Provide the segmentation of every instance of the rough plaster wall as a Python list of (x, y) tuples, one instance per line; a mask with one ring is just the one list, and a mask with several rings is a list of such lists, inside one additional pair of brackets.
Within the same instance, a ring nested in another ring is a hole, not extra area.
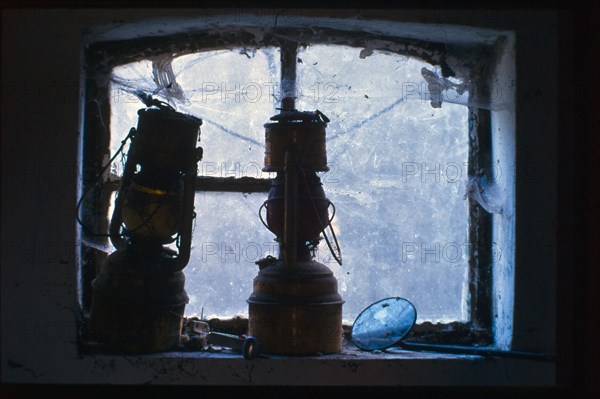
[[(42, 14), (34, 11), (26, 13), (3, 12), (2, 75), (2, 277), (2, 378), (13, 376), (35, 380), (56, 367), (54, 359), (75, 356), (75, 329), (73, 315), (77, 308), (74, 294), (76, 289), (75, 228), (73, 221), (78, 169), (76, 158), (79, 134), (77, 111), (78, 107), (79, 61), (77, 26), (72, 17), (46, 11)], [(46, 39), (40, 40), (42, 32)]]
[[(557, 90), (558, 70), (554, 61), (548, 64), (548, 59), (554, 60), (553, 54), (557, 41), (557, 19), (550, 16), (542, 21), (532, 21), (522, 26), (516, 40), (517, 59), (522, 61), (517, 64), (516, 75), (528, 78), (518, 78), (518, 90), (516, 102), (520, 107), (517, 113), (516, 154), (516, 216), (527, 217), (529, 223), (519, 227), (516, 232), (515, 263), (515, 281), (527, 281), (527, 288), (516, 292), (515, 300), (525, 312), (515, 315), (513, 343), (516, 348), (529, 348), (540, 351), (555, 350), (556, 328), (546, 328), (556, 325), (556, 305), (557, 295), (555, 283), (551, 283), (544, 276), (557, 276), (557, 259), (557, 208), (558, 186), (556, 177), (561, 166), (558, 162), (558, 116), (561, 112), (556, 105), (560, 95)], [(528, 49), (535, 49), (538, 55), (532, 58)], [(561, 267), (573, 267), (564, 263)]]

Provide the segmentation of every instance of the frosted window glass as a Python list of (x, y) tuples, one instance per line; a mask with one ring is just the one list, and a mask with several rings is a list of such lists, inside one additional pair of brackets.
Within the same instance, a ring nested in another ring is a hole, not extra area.
[(193, 237), (191, 256), (188, 266), (184, 269), (186, 277), (186, 288), (190, 301), (186, 308), (186, 315), (200, 315), (203, 311), (206, 316), (223, 316), (248, 315), (248, 306), (246, 301), (252, 292), (252, 282), (258, 271), (256, 261), (268, 255), (277, 256), (278, 251), (274, 236), (262, 224), (258, 216), (258, 209), (265, 199), (263, 194), (219, 193), (196, 193), (195, 208), (197, 216)]
[(298, 73), (299, 97), (296, 105), (302, 109), (319, 109), (331, 119), (327, 132), (327, 152), (331, 170), (322, 177), (326, 193), (337, 209), (335, 225), (343, 254), (343, 267), (328, 262), (339, 281), (340, 293), (344, 299), (344, 318), (351, 321), (369, 304), (388, 296), (399, 296), (409, 299), (416, 307), (419, 321), (468, 321), (468, 204), (463, 197), (467, 176), (468, 137), (467, 124), (467, 107), (448, 103), (437, 109), (431, 107), (420, 72), (422, 67), (432, 67), (428, 64), (403, 56), (377, 52), (363, 59), (359, 58), (361, 49), (342, 46), (315, 45), (303, 49), (299, 55)]
[[(201, 140), (205, 155), (199, 165), (199, 174), (222, 177), (234, 176), (269, 177), (268, 173), (262, 173), (264, 150), (264, 124), (275, 113), (279, 103), (280, 58), (278, 49), (265, 48), (254, 51), (244, 50), (237, 51), (223, 50), (179, 56), (172, 61), (172, 67), (177, 83), (185, 92), (185, 101), (172, 101), (171, 105), (181, 112), (199, 117), (203, 120)], [(152, 79), (152, 62), (145, 60), (114, 68), (111, 89), (112, 98), (111, 129), (113, 133), (111, 144), (111, 156), (118, 149), (120, 142), (137, 122), (137, 110), (145, 106), (130, 92), (140, 90), (151, 93), (157, 88)], [(121, 167), (117, 165), (114, 169), (122, 173)], [(159, 91), (155, 97), (163, 100)]]
[[(468, 135), (466, 107), (444, 102), (441, 108), (432, 109), (420, 71), (422, 67), (433, 68), (428, 64), (405, 56), (375, 52), (366, 58), (360, 59), (361, 49), (343, 46), (315, 45), (300, 49), (297, 68), (297, 108), (301, 110), (320, 110), (332, 120), (327, 129), (327, 151), (331, 171), (321, 175), (326, 194), (338, 209), (334, 227), (342, 249), (344, 264), (339, 267), (322, 242), (316, 258), (331, 268), (338, 280), (340, 293), (344, 299), (343, 318), (350, 323), (368, 304), (389, 296), (402, 296), (413, 302), (418, 312), (418, 321), (468, 321), (468, 203), (463, 197), (467, 176)], [(270, 177), (261, 171), (264, 152), (264, 125), (279, 107), (279, 50), (266, 48), (251, 52), (222, 50), (177, 57), (172, 63), (177, 81), (185, 93), (186, 102), (174, 104), (179, 110), (203, 118), (201, 144), (205, 154), (198, 171), (207, 176)], [(247, 315), (247, 299), (252, 291), (252, 281), (258, 270), (254, 262), (260, 257), (278, 254), (273, 235), (259, 222), (258, 211), (267, 194), (199, 193), (195, 196), (197, 217), (191, 259), (186, 269), (186, 289), (191, 299), (185, 313), (227, 316)], [(114, 75), (118, 77), (112, 85), (111, 149), (113, 153), (131, 127), (137, 124), (137, 110), (143, 106), (136, 97), (120, 90), (135, 87), (154, 91), (151, 62), (143, 61), (115, 68)]]

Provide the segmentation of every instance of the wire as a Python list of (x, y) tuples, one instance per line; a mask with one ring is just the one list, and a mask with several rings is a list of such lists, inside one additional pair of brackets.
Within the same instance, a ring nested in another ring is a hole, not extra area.
[(555, 360), (555, 356), (551, 354), (530, 352), (515, 351), (511, 350), (507, 351), (477, 347), (468, 347), (451, 345), (433, 344), (427, 344), (403, 341), (396, 344), (401, 348), (409, 350), (456, 354), (471, 355), (476, 355), (494, 357), (508, 357), (551, 362)]
[(98, 237), (109, 237), (109, 234), (104, 234), (92, 233), (90, 228), (84, 224), (80, 217), (80, 211), (81, 205), (83, 201), (88, 194), (119, 154), (121, 154), (126, 143), (130, 139), (136, 134), (136, 130), (133, 126), (129, 132), (127, 136), (121, 141), (121, 145), (110, 160), (103, 166), (101, 170), (98, 174), (92, 181), (80, 198), (77, 204), (76, 209), (76, 219), (87, 235)]
[[(333, 212), (332, 216), (328, 222), (327, 226), (322, 227), (321, 231), (328, 247), (332, 255), (338, 264), (341, 266), (342, 264), (341, 248), (340, 247), (332, 225), (331, 224), (335, 215), (335, 207), (330, 200), (326, 199), (333, 208)], [(307, 193), (310, 199), (317, 218), (320, 226), (324, 225), (317, 208), (314, 199), (311, 194), (310, 187), (308, 184), (305, 173), (298, 161), (297, 166), (300, 170), (303, 176), (303, 180), (306, 187)], [(325, 232), (325, 228), (329, 227), (333, 237), (339, 257), (335, 252)]]
[[(127, 230), (129, 234), (136, 232), (145, 226), (149, 231), (154, 232), (154, 229), (148, 223), (158, 212), (162, 206), (168, 198), (168, 193), (174, 192), (179, 181), (176, 180), (171, 187), (158, 203), (155, 209), (146, 217), (143, 214), (133, 203), (132, 206), (135, 211), (141, 220), (141, 223), (133, 229), (129, 229)], [(173, 239), (171, 242), (176, 241)]]

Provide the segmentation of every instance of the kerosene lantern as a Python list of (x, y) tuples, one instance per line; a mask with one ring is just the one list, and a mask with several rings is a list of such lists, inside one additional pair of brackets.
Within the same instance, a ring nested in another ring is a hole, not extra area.
[(342, 299), (337, 290), (337, 281), (328, 267), (314, 259), (319, 240), (326, 238), (325, 229), (331, 222), (329, 211), (331, 202), (327, 199), (317, 172), (328, 171), (325, 141), (325, 130), (328, 120), (321, 112), (301, 112), (294, 109), (284, 108), (280, 114), (271, 117), (271, 122), (266, 123), (264, 171), (276, 173), (265, 204), (267, 228), (274, 233), (279, 244), (279, 258), (265, 258), (258, 262), (260, 270), (253, 283), (253, 292), (249, 298), (249, 321), (248, 334), (255, 337), (260, 344), (262, 352), (286, 355), (304, 355), (339, 352), (342, 348)]
[[(146, 103), (147, 107), (138, 111), (138, 126), (130, 132), (131, 142), (110, 225), (110, 239), (117, 250), (109, 255), (92, 284), (93, 294), (90, 318), (90, 331), (98, 342), (113, 350), (138, 353), (163, 351), (172, 349), (179, 344), (184, 310), (188, 300), (184, 287), (185, 278), (182, 271), (189, 261), (194, 214), (194, 198), (197, 173), (197, 162), (202, 158), (202, 148), (195, 145), (199, 140), (201, 119), (177, 112), (167, 104), (150, 98)], [(169, 248), (174, 242), (177, 249)]]

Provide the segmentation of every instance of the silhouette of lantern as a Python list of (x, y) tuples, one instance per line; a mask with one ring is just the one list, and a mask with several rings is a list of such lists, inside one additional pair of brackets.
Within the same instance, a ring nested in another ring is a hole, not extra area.
[[(138, 111), (138, 127), (130, 131), (131, 143), (120, 188), (118, 192), (110, 225), (110, 239), (117, 250), (108, 256), (93, 284), (93, 294), (90, 318), (90, 328), (93, 335), (100, 343), (112, 349), (129, 352), (154, 352), (172, 349), (179, 343), (184, 309), (188, 299), (184, 286), (185, 277), (182, 271), (189, 261), (194, 214), (194, 201), (197, 165), (202, 156), (202, 148), (195, 145), (199, 140), (201, 119), (177, 112), (165, 103), (147, 98), (147, 107)], [(164, 246), (175, 242), (177, 250)]]
[(278, 172), (264, 205), (266, 209), (266, 227), (275, 234), (280, 248), (279, 259), (267, 258), (258, 262), (260, 270), (253, 284), (253, 292), (249, 298), (249, 324), (248, 333), (260, 342), (262, 352), (289, 355), (306, 355), (318, 353), (334, 353), (342, 350), (342, 299), (337, 290), (337, 281), (329, 269), (314, 259), (315, 249), (333, 218), (329, 218), (329, 207), (333, 205), (326, 197), (317, 172), (328, 171), (325, 144), (325, 130), (328, 120), (321, 112), (301, 112), (293, 110), (284, 110), (265, 125), (266, 130), (265, 171)]

